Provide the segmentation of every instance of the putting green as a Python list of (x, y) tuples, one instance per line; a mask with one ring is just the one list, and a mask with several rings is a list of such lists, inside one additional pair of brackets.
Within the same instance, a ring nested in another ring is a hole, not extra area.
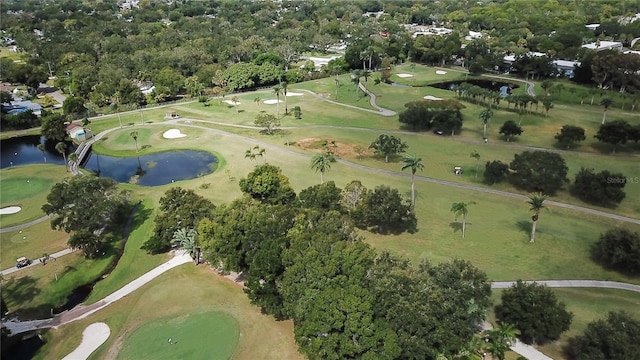
[(14, 178), (4, 178), (0, 184), (0, 191), (2, 204), (6, 204), (28, 198), (42, 192), (48, 192), (54, 183), (54, 179), (48, 179), (36, 177), (32, 177), (28, 178), (24, 177), (18, 177)]
[[(210, 312), (199, 314), (194, 314), (184, 317), (157, 320), (143, 325), (136, 329), (127, 339), (117, 359), (210, 359), (210, 360), (231, 358), (238, 342), (239, 334), (239, 327), (235, 318), (225, 313), (219, 312)], [(167, 340), (171, 337), (172, 343)]]

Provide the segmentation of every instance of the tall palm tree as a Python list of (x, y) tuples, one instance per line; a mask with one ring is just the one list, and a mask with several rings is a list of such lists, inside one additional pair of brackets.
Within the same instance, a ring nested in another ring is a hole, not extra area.
[(65, 168), (68, 169), (68, 166), (66, 158), (66, 154), (67, 144), (64, 142), (58, 142), (55, 146), (56, 151), (57, 151), (62, 154), (65, 165)]
[(479, 167), (480, 154), (475, 150), (473, 150), (469, 156), (475, 159), (476, 159), (476, 168), (475, 177), (477, 180), (477, 178)]
[(491, 118), (493, 116), (493, 112), (489, 109), (486, 109), (481, 112), (479, 116), (481, 119), (483, 123), (483, 138), (487, 139), (487, 136), (486, 131), (488, 122)]
[(282, 86), (278, 84), (273, 87), (273, 92), (277, 99), (277, 104), (276, 102), (277, 108), (277, 116), (279, 119), (279, 106), (280, 100), (279, 100), (282, 90)]
[(255, 97), (253, 101), (258, 104), (258, 108), (260, 107), (261, 97), (257, 96), (258, 97)]
[(471, 201), (467, 203), (463, 201), (459, 202), (456, 202), (452, 204), (451, 208), (451, 212), (453, 212), (455, 217), (456, 222), (458, 218), (458, 217), (462, 217), (462, 238), (465, 238), (466, 226), (466, 217), (468, 213), (468, 207), (471, 205), (475, 204), (475, 202)]
[(362, 75), (362, 74), (361, 70), (355, 70), (351, 75), (351, 81), (355, 84), (355, 88), (356, 100), (359, 100), (359, 95), (358, 91), (360, 83), (360, 79)]
[(404, 156), (403, 161), (404, 164), (401, 169), (403, 172), (406, 168), (411, 170), (411, 206), (414, 207), (415, 205), (415, 173), (419, 170), (423, 171), (424, 167), (422, 163), (422, 159), (420, 158), (415, 154), (408, 154)]
[(78, 165), (77, 163), (78, 161), (78, 154), (74, 152), (69, 155), (70, 168), (72, 169)]
[(531, 205), (530, 211), (534, 212), (532, 219), (533, 223), (532, 224), (530, 239), (530, 243), (534, 243), (535, 239), (535, 235), (537, 223), (539, 216), (540, 211), (544, 208), (544, 201), (546, 200), (547, 196), (539, 192), (537, 193), (531, 193), (529, 196), (528, 204)]
[(47, 162), (45, 150), (45, 145), (43, 144), (38, 144), (37, 147), (38, 150), (42, 152), (44, 160), (44, 164), (45, 163)]
[(333, 155), (324, 152), (320, 153), (314, 155), (311, 160), (311, 168), (320, 173), (321, 180), (321, 184), (323, 184), (323, 174), (331, 168), (331, 163), (336, 161)]
[(613, 100), (609, 98), (603, 98), (600, 102), (600, 106), (601, 104), (604, 108), (602, 122), (602, 124), (605, 124), (607, 112), (608, 108), (613, 104)]
[(335, 80), (336, 92), (335, 99), (337, 102), (338, 98), (338, 91), (340, 86), (340, 82), (337, 76), (337, 74)]
[(285, 109), (285, 115), (289, 114), (288, 113), (287, 96), (288, 83), (285, 81), (286, 82), (281, 82), (281, 85), (284, 97)]
[(173, 245), (178, 246), (186, 250), (191, 254), (194, 254), (197, 246), (197, 232), (192, 228), (187, 229), (185, 228), (179, 228), (173, 233), (172, 242)]
[(134, 131), (131, 131), (130, 136), (134, 139), (136, 148), (136, 152), (139, 152), (138, 147), (138, 141), (137, 143), (138, 137), (138, 133), (135, 129)]

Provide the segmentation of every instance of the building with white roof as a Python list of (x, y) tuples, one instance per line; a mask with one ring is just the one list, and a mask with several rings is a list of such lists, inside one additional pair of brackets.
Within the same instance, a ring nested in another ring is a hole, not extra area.
[(580, 47), (585, 48), (592, 50), (598, 51), (609, 50), (613, 50), (622, 51), (623, 45), (621, 42), (609, 41), (597, 41), (599, 42), (588, 43), (590, 44), (585, 44)]

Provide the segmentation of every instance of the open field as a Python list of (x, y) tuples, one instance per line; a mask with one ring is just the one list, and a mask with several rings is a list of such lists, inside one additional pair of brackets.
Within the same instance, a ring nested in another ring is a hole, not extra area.
[[(233, 318), (238, 327), (239, 335), (233, 358), (241, 360), (266, 359), (302, 359), (293, 340), (293, 324), (289, 321), (275, 321), (272, 317), (263, 315), (257, 307), (251, 305), (240, 287), (217, 275), (204, 265), (196, 267), (190, 264), (185, 264), (166, 273), (140, 289), (88, 318), (66, 325), (57, 330), (51, 330), (44, 333), (47, 343), (34, 359), (61, 358), (73, 350), (80, 342), (80, 334), (87, 325), (93, 322), (100, 321), (107, 323), (111, 329), (111, 337), (97, 351), (91, 359), (113, 359), (124, 348), (135, 331), (146, 324), (184, 318), (217, 312), (224, 314), (226, 319)], [(220, 343), (214, 337), (215, 333), (200, 333), (197, 337), (201, 349), (215, 355)], [(157, 340), (158, 347), (168, 346), (167, 336), (161, 334)], [(174, 347), (179, 347), (184, 339), (177, 335), (170, 335), (179, 342)], [(219, 325), (214, 321), (213, 326)]]
[(14, 214), (0, 215), (1, 227), (7, 227), (23, 223), (40, 218), (46, 214), (40, 208), (46, 202), (46, 198), (54, 184), (55, 184), (70, 174), (64, 170), (64, 166), (47, 164), (41, 164), (37, 165), (31, 165), (19, 166), (2, 169), (0, 173), (2, 180), (0, 183), (0, 207), (18, 206), (23, 209), (19, 212)]
[[(207, 108), (196, 102), (170, 105), (182, 116), (209, 122), (180, 119), (176, 125), (163, 122), (167, 107), (128, 113), (121, 116), (124, 127), (110, 133), (93, 147), (97, 152), (117, 156), (132, 156), (170, 149), (198, 149), (212, 152), (220, 159), (220, 165), (214, 173), (191, 180), (155, 187), (143, 187), (127, 184), (121, 187), (133, 190), (137, 197), (145, 199), (124, 254), (115, 270), (95, 287), (88, 303), (96, 301), (163, 261), (164, 256), (148, 256), (139, 248), (153, 228), (154, 207), (165, 191), (174, 186), (190, 189), (218, 204), (242, 196), (237, 182), (262, 161), (281, 167), (296, 191), (319, 183), (320, 177), (310, 169), (310, 158), (323, 138), (341, 143), (340, 157), (353, 163), (335, 163), (325, 175), (325, 181), (334, 181), (339, 188), (356, 178), (370, 189), (382, 184), (397, 188), (408, 199), (411, 181), (400, 170), (401, 164), (396, 157), (386, 164), (379, 158), (367, 155), (360, 160), (352, 149), (356, 145), (367, 147), (380, 133), (400, 130), (397, 117), (385, 117), (328, 103), (310, 94), (288, 98), (288, 107), (301, 106), (303, 113), (301, 121), (289, 116), (282, 118), (282, 126), (291, 127), (273, 136), (263, 135), (253, 128), (227, 126), (252, 126), (257, 113), (263, 110), (276, 114), (276, 106), (253, 101), (257, 96), (263, 100), (273, 98), (271, 91), (240, 94), (238, 108), (213, 100)], [(437, 262), (460, 256), (488, 273), (491, 280), (580, 279), (614, 280), (640, 284), (640, 277), (630, 277), (606, 270), (589, 259), (590, 247), (601, 233), (613, 227), (623, 227), (640, 232), (640, 227), (564, 209), (550, 208), (541, 213), (535, 245), (527, 243), (531, 216), (526, 201), (420, 181), (416, 181), (418, 229), (416, 234), (382, 235), (361, 232), (366, 241), (379, 250), (387, 250), (407, 257), (415, 264), (426, 259)], [(166, 274), (130, 296), (86, 319), (47, 333), (48, 343), (38, 357), (62, 356), (74, 349), (85, 326), (94, 321), (106, 321), (112, 329), (112, 336), (94, 358), (113, 358), (126, 344), (125, 339), (145, 324), (186, 315), (185, 309), (194, 313), (224, 312), (237, 320), (240, 336), (234, 358), (298, 358), (292, 335), (292, 323), (275, 322), (249, 303), (242, 291), (204, 268), (185, 265)], [(537, 115), (522, 116), (525, 133), (516, 144), (508, 144), (497, 139), (497, 129), (503, 120), (518, 115), (504, 110), (496, 111), (489, 128), (491, 141), (487, 145), (481, 142), (481, 122), (477, 115), (483, 108), (466, 103), (465, 118), (466, 124), (461, 135), (453, 138), (408, 132), (397, 135), (409, 143), (409, 151), (423, 158), (425, 169), (420, 175), (472, 185), (481, 185), (483, 164), (490, 160), (512, 161), (514, 154), (523, 151), (522, 145), (553, 147), (553, 135), (563, 123), (584, 122), (588, 133), (598, 125), (602, 115), (597, 107), (553, 108), (548, 118)], [(582, 166), (621, 172), (627, 176), (638, 176), (638, 158), (633, 156), (600, 154), (597, 148), (585, 144), (573, 152), (562, 152), (570, 169), (570, 179)], [(454, 94), (443, 90), (426, 88), (399, 88), (384, 84), (374, 85), (370, 77), (367, 87), (380, 96), (380, 105), (401, 111), (405, 102), (428, 94), (441, 97)], [(618, 208), (602, 210), (637, 218), (640, 213), (640, 184), (629, 184), (625, 189), (627, 197)], [(477, 201), (470, 209), (466, 239), (461, 239), (459, 227), (449, 210), (453, 201)], [(595, 312), (609, 308), (601, 301), (608, 293), (583, 289), (587, 310), (583, 318), (590, 320)], [(304, 87), (321, 92), (335, 90), (335, 81), (330, 78), (289, 87), (289, 92), (300, 92)], [(89, 127), (95, 132), (120, 126), (117, 115), (93, 120)], [(265, 158), (252, 161), (244, 157), (244, 151), (256, 145), (266, 148)], [(175, 127), (188, 136), (178, 139), (163, 139), (162, 132)], [(590, 207), (562, 191), (552, 199)], [(346, 103), (355, 101), (354, 85), (347, 82), (344, 86)], [(468, 156), (473, 149), (481, 153), (479, 176), (475, 178), (475, 160)], [(525, 194), (504, 183), (491, 188)], [(41, 273), (32, 282), (35, 288), (46, 287)], [(637, 118), (610, 110), (609, 120), (619, 115), (633, 121)], [(138, 130), (138, 154), (130, 133)], [(463, 166), (463, 175), (454, 176), (453, 166)], [(354, 104), (368, 109), (368, 97)], [(398, 172), (394, 175), (380, 172), (376, 168)], [(284, 103), (280, 103), (280, 113), (284, 114)], [(286, 142), (297, 143), (287, 147)]]

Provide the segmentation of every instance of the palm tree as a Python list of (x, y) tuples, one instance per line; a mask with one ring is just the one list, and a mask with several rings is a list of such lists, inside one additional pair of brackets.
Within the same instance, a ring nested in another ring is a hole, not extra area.
[(273, 91), (277, 98), (277, 116), (279, 119), (279, 106), (280, 100), (279, 100), (282, 90), (282, 86), (280, 85), (276, 85), (273, 87)]
[(480, 154), (475, 150), (473, 150), (469, 156), (475, 159), (476, 159), (476, 169), (475, 178), (477, 179), (478, 172), (479, 166)]
[(535, 235), (537, 223), (539, 216), (540, 211), (544, 208), (544, 201), (546, 200), (547, 196), (539, 192), (537, 193), (533, 193), (529, 195), (529, 200), (528, 202), (531, 206), (530, 211), (534, 212), (532, 219), (533, 223), (532, 224), (530, 239), (530, 243), (534, 243), (535, 239)]
[(137, 138), (138, 140), (138, 133), (135, 129), (134, 131), (131, 131), (130, 136), (134, 139), (136, 148), (136, 152), (139, 152), (138, 147)]
[(70, 168), (72, 169), (76, 167), (77, 166), (78, 158), (78, 154), (74, 152), (69, 155)]
[(45, 151), (45, 145), (43, 144), (38, 144), (37, 147), (38, 150), (42, 152), (44, 160), (44, 163), (48, 162), (47, 161)]
[(490, 110), (492, 109), (485, 109), (479, 115), (483, 123), (483, 138), (487, 139), (486, 131), (488, 122), (493, 115), (493, 112)]
[(408, 154), (404, 156), (403, 160), (404, 164), (401, 169), (403, 172), (406, 168), (411, 170), (411, 206), (414, 207), (415, 205), (415, 173), (419, 170), (423, 171), (424, 167), (422, 163), (422, 159), (420, 158), (415, 154)]
[(463, 201), (459, 202), (456, 202), (452, 204), (451, 208), (451, 212), (453, 212), (455, 217), (455, 221), (457, 221), (458, 217), (462, 216), (462, 238), (465, 238), (466, 224), (466, 217), (468, 213), (468, 207), (471, 205), (476, 204), (475, 202), (471, 201), (467, 203)]
[(505, 354), (516, 341), (516, 337), (520, 334), (520, 331), (512, 325), (507, 323), (503, 323), (498, 328), (489, 330), (485, 332), (488, 339), (487, 350), (494, 357), (501, 360), (504, 360)]
[(261, 97), (257, 96), (258, 97), (255, 97), (253, 101), (258, 104), (258, 108), (260, 107)]
[(285, 115), (289, 114), (288, 113), (287, 96), (287, 90), (288, 84), (285, 80), (285, 82), (281, 82), (281, 85), (284, 96), (285, 110)]
[(335, 162), (335, 157), (332, 155), (325, 152), (319, 153), (314, 155), (311, 160), (311, 168), (320, 173), (321, 180), (321, 184), (323, 184), (323, 174), (330, 169), (332, 162)]
[(64, 142), (58, 142), (55, 146), (56, 151), (57, 151), (62, 154), (65, 165), (65, 169), (66, 167), (68, 170), (68, 166), (66, 158), (66, 152), (67, 144)]
[(335, 99), (337, 102), (338, 98), (338, 92), (340, 84), (339, 80), (336, 74), (335, 82), (336, 88), (336, 92)]
[(609, 107), (610, 106), (614, 103), (613, 102), (610, 98), (603, 98), (600, 102), (600, 106), (601, 104), (604, 108), (602, 122), (602, 124), (605, 124), (607, 111)]
[(186, 250), (191, 254), (195, 253), (197, 245), (197, 232), (192, 228), (187, 229), (185, 228), (179, 228), (173, 233), (172, 242), (173, 246), (178, 246)]
[(358, 90), (360, 83), (360, 79), (362, 75), (362, 74), (361, 70), (355, 70), (351, 75), (351, 81), (355, 84), (355, 88), (356, 100), (359, 100), (359, 95)]

